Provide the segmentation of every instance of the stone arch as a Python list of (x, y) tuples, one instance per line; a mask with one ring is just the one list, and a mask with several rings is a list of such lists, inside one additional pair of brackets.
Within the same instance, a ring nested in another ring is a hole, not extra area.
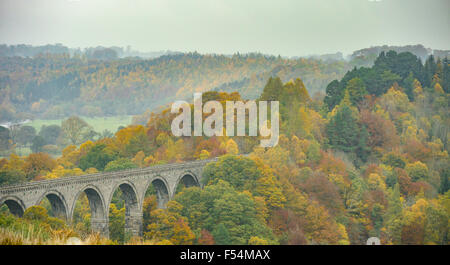
[(160, 208), (166, 208), (167, 204), (167, 203), (170, 199), (170, 192), (169, 187), (170, 187), (165, 179), (159, 176), (157, 176), (149, 181), (145, 189), (144, 194), (141, 205), (143, 205), (143, 202), (145, 198), (145, 193), (151, 185), (153, 185), (156, 191), (157, 203), (157, 207)]
[(84, 192), (87, 196), (91, 212), (91, 227), (93, 231), (98, 232), (104, 236), (109, 237), (108, 222), (108, 218), (107, 209), (105, 206), (105, 201), (102, 194), (99, 189), (95, 186), (91, 185), (87, 185), (80, 190), (76, 196), (71, 209), (71, 220), (73, 215), (75, 208), (76, 203), (80, 195)]
[(26, 208), (22, 200), (15, 196), (8, 196), (0, 200), (0, 206), (4, 203), (6, 204), (10, 212), (14, 215), (20, 217), (22, 217), (26, 209)]
[(37, 205), (39, 205), (45, 197), (49, 200), (50, 203), (55, 217), (63, 218), (64, 219), (68, 219), (68, 208), (65, 199), (63, 195), (57, 191), (52, 190), (45, 193), (40, 197), (36, 204)]
[(117, 189), (120, 189), (123, 195), (123, 198), (125, 202), (126, 206), (126, 211), (128, 212), (129, 210), (138, 211), (141, 209), (141, 205), (138, 202), (138, 197), (137, 190), (134, 185), (131, 182), (127, 181), (123, 181), (119, 183), (113, 188), (113, 189), (108, 201), (109, 202), (107, 206), (111, 203), (114, 193)]
[(189, 187), (196, 186), (200, 187), (200, 183), (197, 177), (193, 172), (189, 171), (185, 171), (180, 175), (179, 176), (176, 183), (173, 196), (176, 192), (179, 187), (180, 184), (182, 184), (186, 187)]
[[(122, 193), (122, 197), (125, 202), (125, 233), (129, 233), (133, 235), (140, 236), (142, 233), (142, 217), (141, 204), (139, 203), (138, 196), (135, 186), (131, 182), (125, 181), (117, 184), (112, 191), (109, 200), (108, 208), (112, 200), (114, 193), (117, 189), (120, 189)], [(107, 214), (109, 215), (109, 210)]]

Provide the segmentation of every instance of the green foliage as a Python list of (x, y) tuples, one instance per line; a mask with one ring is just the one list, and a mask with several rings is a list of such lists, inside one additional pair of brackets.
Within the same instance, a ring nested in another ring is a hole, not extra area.
[(47, 126), (43, 125), (41, 128), (40, 132), (39, 130), (39, 135), (45, 139), (46, 144), (57, 144), (57, 141), (61, 134), (61, 127), (57, 125), (51, 125)]
[(20, 145), (25, 146), (31, 143), (36, 134), (36, 129), (35, 131), (34, 127), (25, 125), (26, 126), (22, 126), (18, 129), (16, 137), (17, 138), (16, 140)]
[(279, 97), (283, 86), (283, 84), (280, 78), (278, 77), (270, 77), (267, 82), (265, 86), (261, 95), (260, 100), (265, 101), (274, 101), (278, 100)]
[(256, 184), (256, 180), (262, 176), (261, 172), (258, 168), (255, 162), (249, 158), (242, 156), (226, 155), (219, 158), (218, 162), (213, 162), (207, 165), (204, 169), (203, 174), (203, 178), (204, 184), (217, 184), (221, 180), (225, 181), (232, 185), (236, 189), (241, 191), (244, 190), (253, 190)]
[(362, 101), (367, 93), (364, 82), (359, 78), (356, 77), (352, 79), (347, 83), (346, 88), (349, 92), (351, 102), (355, 105), (356, 105)]
[[(318, 91), (330, 81), (341, 76), (350, 67), (344, 60), (329, 62), (313, 59), (290, 59), (253, 53), (244, 55), (236, 54), (232, 56), (218, 55), (201, 55), (196, 52), (171, 54), (152, 59), (128, 58), (109, 59), (115, 56), (94, 56), (94, 54), (103, 53), (108, 49), (96, 49), (84, 57), (61, 54), (48, 54), (25, 58), (20, 56), (4, 57), (0, 60), (0, 75), (2, 79), (1, 87), (7, 87), (11, 94), (8, 98), (14, 99), (7, 102), (0, 98), (0, 120), (13, 120), (25, 114), (51, 119), (66, 117), (71, 115), (96, 116), (106, 116), (143, 113), (146, 109), (154, 109), (181, 97), (192, 96), (192, 92), (213, 90), (228, 91), (243, 90), (247, 98), (257, 98), (267, 79), (276, 72), (285, 81), (301, 75), (306, 85), (312, 91)], [(86, 60), (93, 57), (96, 60)]]
[(105, 144), (96, 144), (88, 151), (86, 155), (81, 157), (80, 160), (79, 165), (82, 170), (85, 170), (89, 168), (95, 168), (99, 170), (99, 171), (103, 171), (105, 167), (109, 162), (114, 160), (115, 159), (115, 155), (105, 150), (106, 146)]
[(392, 166), (394, 168), (398, 167), (399, 168), (404, 168), (406, 164), (405, 160), (399, 155), (395, 153), (391, 152), (386, 154), (385, 154), (382, 159), (382, 161), (384, 164)]
[(34, 220), (44, 221), (48, 219), (48, 217), (49, 217), (46, 209), (40, 206), (32, 206), (26, 210), (23, 216), (25, 219)]
[[(260, 100), (279, 100), (281, 117), (279, 145), (272, 148), (257, 147), (259, 138), (219, 137), (185, 137), (179, 139), (170, 134), (170, 125), (174, 115), (167, 108), (157, 113), (148, 112), (134, 120), (141, 124), (121, 128), (113, 135), (107, 132), (101, 137), (87, 128), (80, 139), (89, 135), (92, 141), (66, 147), (58, 160), (40, 152), (23, 158), (13, 154), (7, 159), (0, 159), (0, 184), (16, 183), (25, 178), (34, 180), (94, 172), (98, 170), (111, 171), (216, 157), (218, 161), (207, 164), (203, 172), (203, 187), (179, 187), (173, 200), (169, 201), (166, 209), (157, 209), (157, 190), (152, 186), (147, 191), (143, 207), (145, 244), (364, 244), (368, 236), (379, 236), (383, 244), (448, 244), (448, 221), (450, 216), (448, 168), (449, 161), (448, 130), (448, 60), (435, 60), (431, 56), (423, 66), (410, 54), (388, 52), (379, 55), (373, 66), (352, 69), (340, 80), (329, 83), (325, 98), (316, 95), (311, 99), (306, 88), (311, 89), (306, 78), (304, 83), (290, 74), (301, 66), (293, 64), (288, 67), (279, 59), (274, 59), (281, 65), (265, 79), (265, 73), (243, 82), (253, 94), (253, 85), (260, 84), (264, 88)], [(0, 218), (0, 224), (13, 227), (17, 224), (40, 224), (44, 230), (64, 228), (63, 222), (41, 208), (29, 208), (23, 219)], [(124, 229), (126, 206), (119, 190), (113, 196), (109, 210), (111, 238), (120, 243), (130, 243)], [(85, 237), (90, 234), (90, 210), (87, 198), (84, 194), (78, 199), (74, 212), (74, 228)], [(204, 100), (241, 100), (241, 94), (212, 91), (204, 95)], [(16, 131), (1, 129), (7, 149), (5, 153), (14, 151), (13, 138), (17, 139)], [(107, 83), (101, 75), (93, 83), (102, 81), (100, 98), (107, 93), (118, 77), (112, 74)], [(46, 142), (65, 142), (54, 130), (42, 129), (40, 135), (50, 138)], [(189, 94), (195, 86), (195, 92), (208, 85), (193, 82), (177, 95)], [(164, 83), (165, 92), (175, 93), (180, 86)], [(151, 71), (152, 65), (146, 63), (139, 69), (131, 69), (140, 73)], [(131, 93), (136, 92), (142, 80), (136, 74)], [(248, 64), (239, 56), (233, 56), (234, 63)], [(47, 102), (33, 102), (32, 108), (37, 110)], [(87, 105), (83, 111), (93, 113), (99, 111)], [(204, 58), (196, 53), (196, 63), (201, 64)], [(271, 60), (256, 56), (246, 58), (252, 60)], [(239, 87), (244, 84), (231, 83), (223, 87)], [(216, 86), (230, 77), (213, 81)], [(174, 62), (160, 59), (168, 65), (177, 66)], [(176, 60), (191, 60), (181, 55)], [(23, 135), (32, 135), (28, 127)], [(320, 70), (320, 65), (307, 64)], [(265, 88), (261, 82), (268, 79)], [(236, 156), (240, 152), (248, 155)], [(101, 106), (102, 111), (109, 106)]]
[(32, 143), (31, 150), (35, 153), (41, 152), (42, 151), (42, 147), (46, 144), (45, 139), (41, 136), (38, 135), (33, 138)]
[(61, 129), (65, 136), (66, 137), (70, 140), (72, 144), (76, 145), (81, 143), (85, 140), (89, 139), (86, 135), (92, 130), (89, 124), (87, 123), (82, 119), (76, 116), (73, 116), (61, 122)]
[(120, 158), (116, 160), (110, 162), (105, 166), (104, 171), (108, 172), (109, 171), (116, 171), (128, 169), (137, 168), (137, 165), (130, 160), (126, 158)]
[(32, 221), (36, 221), (43, 222), (47, 224), (53, 229), (62, 229), (66, 228), (66, 225), (64, 221), (60, 219), (53, 217), (49, 216), (47, 211), (44, 207), (40, 206), (32, 206), (28, 208), (27, 208), (24, 213), (23, 218)]
[(194, 187), (186, 189), (175, 197), (176, 201), (183, 205), (182, 215), (188, 217), (190, 227), (195, 230), (202, 228), (212, 232), (216, 243), (246, 244), (252, 236), (257, 236), (270, 242), (275, 243), (276, 241), (270, 229), (258, 218), (258, 214), (255, 202), (248, 194), (239, 192), (232, 187), (228, 182), (219, 179), (216, 184), (207, 185), (204, 189)]
[(439, 191), (442, 195), (443, 194), (450, 190), (450, 168), (445, 168), (444, 170), (443, 168), (441, 175), (440, 173), (441, 179), (441, 181)]
[(9, 150), (9, 149), (11, 146), (11, 139), (10, 130), (2, 126), (0, 126), (0, 151)]
[(124, 229), (125, 225), (125, 207), (118, 209), (114, 203), (111, 203), (109, 209), (109, 225), (110, 239), (118, 242), (123, 244), (126, 241)]
[(20, 170), (14, 169), (0, 169), (0, 185), (7, 185), (19, 183), (24, 182), (26, 181), (26, 177), (24, 172)]
[(405, 168), (406, 171), (413, 181), (426, 180), (429, 174), (428, 171), (428, 166), (427, 168), (426, 164), (422, 163), (419, 161), (418, 161), (414, 163), (407, 164)]
[(214, 229), (212, 233), (215, 242), (219, 245), (230, 245), (232, 242), (228, 230), (224, 224), (223, 223), (219, 223)]
[(358, 146), (359, 143), (360, 129), (358, 125), (358, 121), (355, 114), (349, 106), (343, 105), (337, 112), (330, 120), (326, 127), (328, 137), (330, 145), (334, 148), (346, 152), (354, 152)]

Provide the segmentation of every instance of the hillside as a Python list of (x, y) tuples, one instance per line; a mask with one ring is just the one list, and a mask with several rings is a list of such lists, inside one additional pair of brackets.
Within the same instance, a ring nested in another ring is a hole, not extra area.
[[(156, 206), (165, 203), (162, 193), (164, 184), (152, 183), (146, 193), (143, 205), (143, 235), (131, 240), (125, 232), (126, 223), (127, 199), (118, 187), (109, 202), (109, 228), (111, 243), (156, 244), (365, 244), (369, 237), (378, 237), (382, 244), (448, 244), (450, 211), (449, 154), (449, 61), (429, 58), (422, 64), (419, 58), (411, 54), (391, 52), (379, 54), (372, 68), (356, 68), (328, 85), (325, 99), (311, 98), (302, 80), (284, 82), (278, 77), (268, 78), (258, 100), (279, 100), (280, 126), (279, 144), (271, 148), (260, 148), (261, 137), (197, 136), (175, 137), (171, 131), (171, 124), (175, 116), (167, 109), (151, 114), (145, 125), (131, 125), (97, 139), (83, 140), (81, 132), (69, 128), (83, 126), (84, 122), (74, 117), (69, 122), (80, 126), (69, 126), (66, 120), (60, 128), (53, 127), (55, 144), (63, 148), (62, 155), (55, 159), (48, 155), (44, 148), (24, 157), (17, 156), (14, 152), (15, 145), (10, 145), (8, 159), (0, 159), (0, 185), (119, 170), (218, 157), (218, 161), (209, 163), (202, 172), (204, 188), (180, 185), (164, 210)], [(25, 228), (38, 218), (43, 234), (75, 234), (90, 245), (94, 237), (91, 231), (89, 198), (82, 194), (77, 200), (71, 225), (54, 219), (55, 213), (50, 202), (44, 198), (39, 206), (27, 208), (22, 218), (12, 217), (6, 205), (0, 208), (0, 223), (9, 224), (0, 234), (0, 242), (34, 241), (38, 235), (23, 239), (19, 236)], [(242, 99), (239, 93), (207, 92), (202, 99), (218, 100), (224, 105), (226, 101)], [(51, 237), (48, 243), (65, 241)], [(61, 139), (71, 140), (68, 146)], [(11, 142), (7, 137), (2, 142)]]
[(88, 116), (104, 116), (128, 114), (138, 114), (176, 99), (191, 98), (193, 92), (212, 90), (217, 87), (227, 91), (238, 91), (249, 97), (256, 97), (261, 91), (265, 80), (272, 75), (278, 75), (286, 81), (295, 76), (302, 76), (309, 91), (324, 91), (326, 85), (332, 80), (341, 77), (350, 67), (344, 62), (325, 63), (316, 60), (299, 59), (293, 60), (259, 54), (252, 54), (227, 56), (221, 55), (204, 55), (193, 53), (164, 55), (155, 59), (127, 58), (108, 60), (97, 60), (89, 59), (85, 56), (47, 53), (32, 57), (0, 57), (0, 98), (1, 102), (0, 121), (8, 121), (29, 118), (61, 118), (76, 114)]

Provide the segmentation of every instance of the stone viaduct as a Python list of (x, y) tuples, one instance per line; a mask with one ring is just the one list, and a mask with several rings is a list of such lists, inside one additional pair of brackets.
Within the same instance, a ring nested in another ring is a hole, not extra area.
[(68, 223), (72, 222), (76, 201), (83, 192), (87, 195), (91, 211), (91, 227), (93, 231), (99, 232), (104, 236), (109, 237), (109, 206), (115, 191), (120, 188), (124, 200), (126, 209), (125, 220), (125, 231), (133, 235), (142, 235), (143, 211), (143, 202), (147, 190), (152, 184), (155, 189), (159, 208), (164, 208), (167, 202), (175, 195), (178, 185), (191, 186), (195, 185), (201, 186), (203, 169), (206, 164), (217, 159), (204, 160), (175, 164), (160, 165), (144, 168), (79, 176), (65, 177), (57, 179), (38, 181), (21, 184), (0, 187), (0, 207), (4, 202), (8, 207), (10, 212), (20, 217), (28, 207), (39, 205), (45, 196), (50, 203), (55, 216), (65, 219)]

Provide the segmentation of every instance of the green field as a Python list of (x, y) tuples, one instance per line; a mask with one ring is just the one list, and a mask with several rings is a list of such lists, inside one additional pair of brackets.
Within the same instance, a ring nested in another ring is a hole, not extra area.
[[(101, 133), (106, 129), (114, 133), (116, 132), (119, 126), (126, 126), (131, 124), (132, 119), (132, 115), (126, 115), (122, 116), (100, 117), (89, 117), (81, 116), (82, 119), (92, 126), (95, 131)], [(37, 119), (25, 125), (33, 126), (38, 133), (43, 125), (49, 126), (47, 125), (57, 125), (61, 126), (62, 119), (50, 120)]]

